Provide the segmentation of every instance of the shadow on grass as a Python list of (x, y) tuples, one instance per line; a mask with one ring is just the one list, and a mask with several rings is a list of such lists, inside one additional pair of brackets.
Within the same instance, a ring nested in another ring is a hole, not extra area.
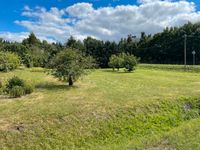
[(13, 99), (8, 96), (4, 95), (0, 95), (0, 100), (11, 100)]
[(103, 68), (102, 72), (104, 72), (116, 74), (125, 74), (134, 72), (135, 71), (129, 72), (123, 70), (121, 70), (117, 71), (119, 70), (114, 70), (114, 72), (111, 68), (111, 70), (106, 69), (104, 70)]
[(58, 84), (51, 82), (46, 82), (38, 84), (34, 87), (38, 89), (54, 90), (69, 90), (74, 89), (79, 87), (76, 86), (71, 86), (71, 87), (66, 84)]
[(23, 97), (28, 96), (26, 95), (19, 97), (12, 97), (8, 95), (0, 95), (0, 100), (7, 100), (11, 101), (9, 100), (13, 101), (11, 100), (15, 101), (13, 100), (18, 100)]

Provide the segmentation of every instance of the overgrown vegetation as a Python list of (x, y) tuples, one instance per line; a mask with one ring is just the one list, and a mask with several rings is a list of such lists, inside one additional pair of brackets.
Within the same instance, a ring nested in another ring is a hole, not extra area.
[(1, 52), (0, 50), (0, 71), (2, 71), (7, 72), (15, 69), (19, 67), (20, 63), (20, 59), (16, 54), (9, 52)]
[(9, 95), (11, 97), (15, 98), (20, 97), (24, 95), (31, 94), (33, 92), (34, 88), (30, 83), (28, 83), (22, 79), (18, 78), (20, 77), (15, 76), (13, 77), (7, 81), (7, 83), (4, 89), (5, 93)]

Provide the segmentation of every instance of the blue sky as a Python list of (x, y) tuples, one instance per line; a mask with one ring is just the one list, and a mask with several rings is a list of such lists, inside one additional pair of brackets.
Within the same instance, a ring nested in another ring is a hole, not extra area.
[(40, 6), (44, 7), (48, 9), (52, 7), (56, 7), (61, 9), (79, 2), (88, 2), (93, 4), (95, 8), (107, 6), (127, 5), (130, 4), (137, 4), (137, 0), (1, 0), (0, 3), (0, 31), (8, 31), (13, 32), (26, 31), (26, 29), (22, 27), (15, 24), (14, 21), (17, 20), (24, 19), (24, 17), (20, 15), (25, 5), (26, 6), (33, 7)]
[[(140, 32), (144, 31), (152, 34), (160, 31), (167, 26), (178, 26), (183, 24), (188, 21), (196, 22), (200, 21), (199, 15), (200, 5), (200, 0), (181, 1), (177, 0), (176, 1), (146, 0), (123, 0), (58, 0), (0, 0), (0, 36), (8, 40), (20, 40), (30, 32), (34, 32), (42, 39), (53, 41), (63, 41), (71, 34), (82, 40), (85, 36), (93, 36), (93, 37), (105, 40), (109, 39), (113, 40), (117, 40), (121, 37), (131, 33), (138, 35)], [(46, 27), (50, 27), (51, 31), (40, 32)], [(50, 11), (53, 6), (59, 14), (54, 15), (54, 11)], [(162, 20), (156, 12), (158, 11), (163, 15)], [(44, 24), (45, 21), (53, 26), (48, 26)], [(49, 16), (49, 20), (44, 20), (45, 16)], [(60, 22), (54, 23), (56, 17)], [(71, 32), (60, 32), (65, 29)], [(69, 17), (71, 21), (66, 21)], [(45, 8), (45, 12), (41, 10)], [(116, 17), (116, 21), (112, 19)], [(85, 16), (80, 15), (85, 13)], [(55, 36), (53, 31), (53, 30), (55, 30)], [(16, 39), (17, 36), (21, 37)], [(90, 12), (86, 11), (90, 9)], [(152, 15), (155, 18), (151, 18)], [(123, 18), (128, 18), (124, 20)]]

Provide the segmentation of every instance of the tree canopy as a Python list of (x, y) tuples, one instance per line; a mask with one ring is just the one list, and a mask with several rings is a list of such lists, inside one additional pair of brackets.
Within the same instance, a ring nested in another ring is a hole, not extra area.
[(125, 68), (126, 71), (130, 72), (136, 69), (134, 68), (137, 66), (138, 62), (139, 59), (137, 58), (133, 55), (126, 53), (128, 54), (122, 53), (118, 55), (112, 55), (110, 58), (109, 65), (114, 71), (116, 67), (118, 70), (118, 72), (120, 68)]
[(21, 58), (21, 62), (25, 65), (29, 67), (35, 66), (38, 67), (48, 67), (49, 63), (57, 54), (67, 48), (77, 49), (81, 54), (85, 56), (89, 56), (93, 57), (96, 61), (99, 67), (104, 68), (109, 67), (109, 60), (112, 55), (118, 55), (121, 53), (127, 53), (132, 54), (138, 58), (140, 58), (140, 63), (149, 63), (172, 64), (183, 64), (184, 60), (184, 34), (188, 35), (187, 36), (187, 64), (192, 64), (192, 51), (196, 50), (196, 64), (200, 64), (200, 47), (199, 43), (200, 39), (200, 23), (191, 24), (190, 22), (180, 27), (168, 27), (161, 32), (153, 35), (149, 35), (144, 32), (142, 32), (140, 36), (137, 37), (130, 34), (126, 37), (118, 41), (104, 41), (100, 40), (90, 37), (88, 37), (82, 41), (78, 40), (71, 36), (68, 40), (66, 38), (66, 43), (49, 43), (46, 41), (42, 41), (38, 39), (34, 33), (30, 33), (29, 37), (25, 39), (21, 43), (5, 41), (2, 39), (0, 39), (0, 51), (8, 51), (17, 54)]
[(89, 69), (92, 67), (93, 63), (93, 59), (92, 59), (89, 57), (83, 57), (81, 53), (79, 51), (69, 48), (67, 49), (66, 49), (57, 54), (53, 60), (52, 61), (52, 74), (56, 77), (63, 81), (67, 81), (69, 84), (69, 86), (72, 86), (75, 81), (77, 81), (80, 76), (86, 73), (87, 70), (85, 69)]

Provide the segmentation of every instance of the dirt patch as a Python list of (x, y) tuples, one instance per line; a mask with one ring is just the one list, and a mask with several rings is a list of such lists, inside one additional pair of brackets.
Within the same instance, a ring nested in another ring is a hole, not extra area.
[(184, 111), (190, 111), (192, 108), (192, 104), (190, 103), (186, 103), (185, 105), (184, 103), (183, 109), (184, 107)]
[(25, 127), (23, 123), (19, 123), (21, 124), (15, 125), (13, 129), (17, 131), (21, 132), (25, 130)]
[(9, 122), (4, 120), (0, 120), (0, 131), (12, 131), (17, 132), (15, 131), (21, 132), (25, 130), (25, 125), (22, 123), (21, 123), (15, 125), (11, 123), (9, 123)]

